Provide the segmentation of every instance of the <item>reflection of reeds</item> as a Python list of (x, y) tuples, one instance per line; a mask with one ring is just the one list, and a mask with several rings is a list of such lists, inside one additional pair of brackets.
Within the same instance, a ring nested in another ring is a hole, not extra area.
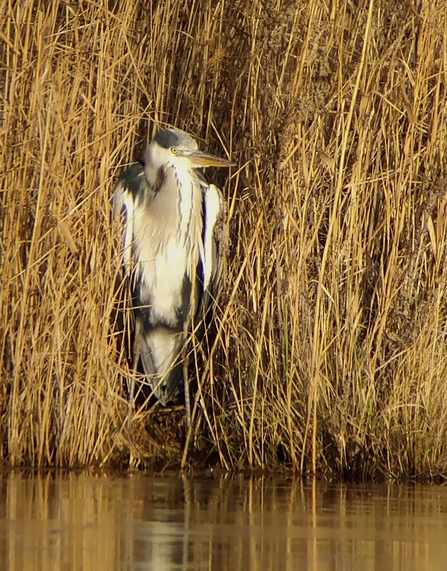
[[(226, 286), (218, 318), (217, 341), (201, 383), (203, 393), (190, 443), (191, 460), (205, 458), (229, 468), (287, 466), (297, 469), (368, 475), (436, 474), (447, 469), (446, 347), (445, 334), (446, 245), (445, 146), (447, 142), (445, 92), (445, 1), (421, 2), (419, 14), (409, 3), (332, 1), (264, 2), (107, 2), (1, 2), (0, 43), (0, 139), (1, 325), (0, 456), (13, 464), (66, 465), (160, 461), (162, 465), (179, 463), (182, 452), (182, 411), (137, 411), (130, 434), (125, 427), (127, 406), (122, 377), (129, 371), (122, 340), (112, 323), (116, 318), (119, 242), (111, 220), (109, 200), (118, 171), (137, 157), (158, 124), (170, 123), (204, 138), (210, 151), (226, 150), (239, 165), (225, 191), (229, 203), (231, 240)], [(211, 173), (220, 185), (227, 173)]]
[(258, 479), (197, 480), (166, 475), (157, 478), (136, 474), (123, 478), (72, 472), (64, 476), (53, 473), (38, 476), (13, 473), (3, 475), (0, 496), (1, 505), (0, 552), (2, 567), (11, 571), (33, 571), (37, 569), (152, 569), (213, 570), (263, 570), (321, 568), (321, 562), (332, 562), (324, 568), (343, 569), (387, 568), (392, 560), (400, 569), (438, 569), (444, 548), (446, 497), (445, 490), (433, 487), (371, 486), (347, 486)]

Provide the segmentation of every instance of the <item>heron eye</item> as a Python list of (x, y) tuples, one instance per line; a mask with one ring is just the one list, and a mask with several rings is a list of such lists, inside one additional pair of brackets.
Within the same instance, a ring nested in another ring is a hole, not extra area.
[(173, 154), (177, 154), (178, 153), (178, 149), (175, 147), (171, 147), (171, 151)]

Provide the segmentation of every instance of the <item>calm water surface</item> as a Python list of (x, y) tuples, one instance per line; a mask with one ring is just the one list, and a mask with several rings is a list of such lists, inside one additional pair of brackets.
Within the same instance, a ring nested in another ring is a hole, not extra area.
[(447, 491), (444, 487), (364, 486), (290, 483), (286, 484), (269, 480), (188, 479), (177, 476), (154, 477), (141, 474), (118, 477), (80, 474), (33, 476), (12, 473), (0, 475), (0, 570), (22, 571), (51, 570), (195, 570), (265, 571), (276, 570), (447, 570)]

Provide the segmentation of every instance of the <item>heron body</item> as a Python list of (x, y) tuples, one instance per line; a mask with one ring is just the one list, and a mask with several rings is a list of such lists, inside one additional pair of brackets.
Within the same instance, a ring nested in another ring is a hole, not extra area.
[(187, 335), (204, 316), (212, 304), (220, 284), (225, 244), (225, 206), (222, 194), (216, 186), (208, 184), (195, 169), (206, 166), (231, 166), (229, 162), (199, 151), (193, 137), (178, 129), (171, 128), (158, 132), (146, 149), (143, 161), (128, 168), (120, 177), (113, 198), (114, 215), (117, 219), (124, 215), (124, 237), (123, 260), (126, 271), (131, 277), (132, 300), (135, 319), (135, 340), (147, 383), (155, 396), (165, 405), (176, 392), (183, 378), (183, 363), (182, 354)]

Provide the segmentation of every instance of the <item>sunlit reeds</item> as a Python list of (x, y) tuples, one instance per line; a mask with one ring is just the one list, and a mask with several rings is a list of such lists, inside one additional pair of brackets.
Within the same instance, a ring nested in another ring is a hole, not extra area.
[(208, 173), (224, 190), (229, 206), (231, 241), (225, 285), (217, 318), (217, 336), (210, 361), (199, 370), (201, 391), (185, 463), (220, 464), (228, 469), (285, 467), (347, 475), (435, 475), (446, 471), (447, 394), (446, 291), (446, 63), (447, 14), (443, 0), (413, 4), (381, 1), (216, 2), (212, 1), (119, 2), (0, 1), (0, 77), (1, 341), (0, 422), (1, 458), (13, 464), (65, 465), (146, 463), (164, 466), (180, 464), (185, 434), (181, 408), (137, 410), (128, 431), (125, 379), (130, 369), (116, 321), (120, 258), (116, 227), (111, 222), (110, 199), (116, 177), (128, 163), (138, 159), (145, 144), (160, 125), (173, 124), (201, 138), (201, 147), (222, 155), (225, 150), (238, 165), (227, 183), (226, 173)]

